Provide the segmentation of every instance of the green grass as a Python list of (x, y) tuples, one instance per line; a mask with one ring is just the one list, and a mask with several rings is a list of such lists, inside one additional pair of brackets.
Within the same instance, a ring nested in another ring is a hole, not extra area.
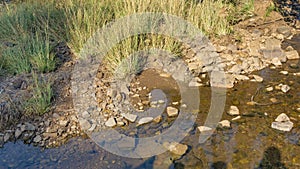
[(278, 10), (274, 3), (272, 1), (269, 6), (267, 8), (265, 13), (265, 17), (269, 17), (270, 16), (271, 12), (275, 11), (279, 11)]
[[(86, 41), (99, 29), (100, 29), (108, 23), (117, 19), (134, 13), (153, 12), (161, 12), (178, 16), (190, 22), (200, 29), (206, 35), (210, 37), (216, 37), (232, 33), (232, 25), (252, 15), (253, 7), (253, 0), (202, 0), (201, 2), (193, 0), (113, 0), (63, 0), (59, 1), (53, 0), (44, 1), (24, 0), (22, 2), (12, 3), (1, 8), (0, 15), (0, 75), (6, 73), (14, 74), (33, 73), (42, 74), (56, 70), (57, 61), (52, 51), (54, 47), (60, 42), (65, 42), (75, 54), (79, 53)], [(133, 56), (126, 60), (133, 52), (155, 48), (170, 51), (174, 56), (182, 57), (182, 44), (175, 39), (171, 37), (153, 34), (144, 34), (130, 37), (122, 41), (111, 49), (106, 56), (104, 60), (104, 66), (112, 73), (119, 70), (121, 77), (133, 74), (139, 73), (143, 66), (144, 60)], [(51, 83), (38, 77), (38, 75), (34, 75), (34, 88), (32, 98), (26, 103), (25, 108), (26, 112), (42, 114), (48, 111), (53, 95), (51, 87)]]
[(44, 77), (38, 77), (34, 72), (33, 75), (33, 80), (32, 89), (33, 89), (31, 98), (25, 102), (24, 107), (25, 113), (30, 115), (33, 114), (37, 114), (41, 115), (49, 111), (50, 110), (51, 102), (53, 98), (52, 84), (53, 84), (51, 80), (49, 80)]

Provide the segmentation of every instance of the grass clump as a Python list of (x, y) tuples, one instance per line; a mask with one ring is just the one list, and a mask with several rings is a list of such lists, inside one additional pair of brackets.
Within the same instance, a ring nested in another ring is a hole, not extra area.
[(56, 61), (54, 55), (50, 53), (51, 49), (49, 39), (37, 34), (35, 35), (28, 36), (24, 35), (19, 41), (19, 43), (11, 47), (7, 47), (2, 53), (2, 65), (9, 73), (14, 74), (29, 73), (33, 70), (43, 73), (53, 71), (56, 67)]
[(47, 80), (46, 78), (40, 77), (33, 73), (32, 95), (32, 96), (29, 100), (25, 102), (24, 107), (26, 114), (37, 114), (41, 115), (49, 111), (50, 110), (51, 102), (53, 97), (52, 84), (51, 80)]
[(278, 11), (278, 9), (272, 1), (269, 6), (267, 8), (264, 16), (267, 17), (269, 17), (271, 13), (271, 12), (276, 11)]

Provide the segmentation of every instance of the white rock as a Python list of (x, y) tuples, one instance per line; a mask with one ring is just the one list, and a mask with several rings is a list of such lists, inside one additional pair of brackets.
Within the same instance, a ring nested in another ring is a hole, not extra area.
[(173, 107), (169, 107), (171, 106), (167, 107), (167, 113), (169, 117), (173, 117), (178, 115), (178, 109), (177, 109)]
[(249, 77), (248, 77), (244, 75), (240, 75), (237, 74), (233, 76), (238, 80), (244, 81), (245, 80), (249, 80)]
[(22, 133), (23, 132), (19, 129), (18, 128), (15, 132), (15, 138), (18, 139)]
[(273, 91), (274, 89), (272, 86), (271, 87), (267, 87), (266, 90), (269, 92)]
[(172, 153), (177, 154), (175, 155), (180, 155), (180, 156), (185, 154), (188, 149), (188, 146), (183, 144), (172, 142), (168, 147), (169, 151)]
[(149, 123), (153, 121), (153, 117), (143, 117), (145, 118), (141, 118), (138, 122), (138, 125), (141, 125)]
[(230, 108), (228, 112), (227, 111), (228, 114), (233, 116), (238, 115), (239, 115), (239, 110), (237, 106), (230, 106)]
[(201, 133), (202, 132), (211, 131), (212, 129), (212, 128), (205, 126), (199, 126), (198, 129)]
[(274, 57), (276, 58), (273, 58), (271, 62), (274, 66), (279, 67), (277, 66), (282, 66), (282, 64), (279, 58), (278, 57)]
[(241, 116), (238, 116), (232, 119), (232, 121), (233, 121), (237, 120), (241, 118)]
[(59, 120), (59, 125), (62, 127), (66, 127), (68, 125), (69, 121), (67, 120), (61, 120), (60, 122)]
[(158, 100), (159, 105), (160, 104), (164, 104), (166, 102), (163, 100)]
[(300, 58), (298, 52), (295, 50), (291, 50), (293, 51), (289, 51), (285, 52), (286, 55), (289, 60), (295, 59), (299, 59)]
[(117, 125), (116, 121), (115, 121), (114, 117), (110, 117), (105, 123), (106, 126), (109, 127), (113, 127)]
[(282, 113), (274, 120), (277, 122), (283, 122), (290, 121), (289, 117), (284, 113)]
[(37, 143), (41, 141), (42, 139), (40, 135), (38, 135), (34, 137), (33, 142)]
[(293, 127), (293, 123), (291, 121), (287, 121), (285, 122), (272, 122), (271, 127), (278, 130), (285, 131), (290, 131)]
[(224, 121), (220, 121), (219, 124), (222, 126), (220, 127), (226, 128), (230, 128), (231, 126), (231, 124), (229, 120), (222, 120)]
[(95, 129), (97, 125), (93, 123), (92, 125), (87, 131), (91, 132), (95, 130), (93, 129)]
[(137, 115), (133, 114), (126, 113), (122, 113), (121, 116), (122, 116), (129, 121), (133, 123), (136, 121), (137, 117)]
[(262, 77), (257, 75), (253, 75), (254, 80), (257, 82), (263, 82), (263, 78)]
[(282, 85), (281, 87), (281, 91), (285, 93), (287, 93), (290, 89), (291, 88), (287, 85)]
[(90, 122), (85, 119), (79, 119), (79, 123), (82, 130), (86, 130), (90, 128), (91, 126)]
[(287, 71), (280, 71), (280, 73), (284, 75), (288, 75), (289, 72)]

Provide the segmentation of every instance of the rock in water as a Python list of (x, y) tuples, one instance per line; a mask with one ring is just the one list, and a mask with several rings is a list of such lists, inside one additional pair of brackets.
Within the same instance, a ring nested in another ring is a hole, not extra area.
[(188, 149), (188, 146), (183, 144), (172, 142), (168, 147), (168, 148), (171, 153), (177, 154), (175, 155), (179, 155), (181, 156), (185, 154)]
[(84, 119), (79, 119), (79, 123), (82, 130), (86, 130), (90, 128), (91, 126), (90, 122), (88, 120)]
[(291, 50), (293, 51), (289, 51), (285, 52), (287, 57), (289, 60), (298, 59), (300, 58), (298, 52), (295, 50)]
[(281, 87), (281, 91), (285, 93), (287, 93), (290, 89), (291, 88), (287, 85), (282, 85)]
[(141, 118), (138, 122), (138, 125), (142, 125), (148, 123), (150, 123), (153, 119), (153, 117), (143, 117), (145, 118)]
[(285, 122), (290, 121), (289, 117), (284, 113), (282, 113), (274, 120), (277, 122)]
[(257, 82), (263, 82), (263, 78), (262, 77), (257, 75), (253, 75), (254, 80)]
[(127, 114), (123, 113), (121, 115), (126, 119), (131, 122), (134, 123), (136, 121), (137, 117), (137, 115), (126, 113)]
[(228, 114), (233, 116), (238, 115), (239, 115), (239, 109), (235, 106), (230, 106), (230, 108), (228, 112)]
[(220, 122), (219, 121), (219, 125), (223, 128), (231, 128), (231, 125), (229, 120), (224, 120)]
[(38, 135), (34, 137), (33, 141), (36, 143), (40, 142), (42, 139), (40, 135)]
[(22, 133), (23, 132), (19, 129), (18, 128), (15, 132), (15, 138), (18, 139)]
[(292, 129), (293, 125), (294, 124), (290, 121), (286, 121), (288, 122), (272, 122), (272, 123), (271, 127), (278, 130), (285, 131), (290, 131)]
[(275, 120), (275, 122), (272, 122), (271, 127), (278, 130), (283, 131), (290, 131), (292, 129), (293, 125), (293, 124), (290, 120), (288, 116), (284, 113), (280, 114)]
[(178, 115), (178, 109), (177, 109), (173, 107), (167, 107), (167, 113), (169, 117), (173, 117)]
[(198, 129), (200, 132), (205, 132), (213, 130), (212, 129), (212, 128), (205, 126), (199, 126)]
[[(110, 117), (105, 123), (106, 126), (108, 127), (112, 127), (116, 126), (117, 123), (116, 122), (114, 118), (115, 117)], [(89, 128), (90, 128), (90, 127), (89, 126)]]

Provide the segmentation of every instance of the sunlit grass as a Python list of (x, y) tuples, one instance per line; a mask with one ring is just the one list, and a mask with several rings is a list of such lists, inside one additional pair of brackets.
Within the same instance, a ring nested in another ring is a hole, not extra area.
[(34, 72), (33, 75), (33, 83), (31, 87), (32, 89), (32, 97), (28, 100), (26, 101), (24, 105), (24, 109), (27, 114), (37, 114), (41, 115), (49, 111), (50, 110), (51, 102), (53, 98), (52, 84), (53, 84), (51, 80), (47, 79), (44, 77), (38, 77)]

